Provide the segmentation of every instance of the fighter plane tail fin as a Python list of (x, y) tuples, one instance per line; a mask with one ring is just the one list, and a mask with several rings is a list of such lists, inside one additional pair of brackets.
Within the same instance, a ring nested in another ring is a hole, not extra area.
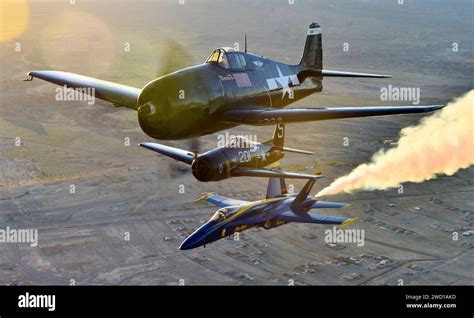
[(309, 180), (308, 181), (292, 203), (291, 205), (294, 206), (298, 206), (298, 205), (306, 200), (309, 194), (317, 179), (322, 177), (324, 176), (319, 175), (315, 175), (314, 178), (313, 178)]
[(272, 144), (274, 145), (272, 146), (279, 148), (283, 148), (284, 146), (285, 128), (284, 124), (277, 124), (275, 127), (272, 139), (265, 143)]
[(300, 66), (304, 67), (318, 70), (322, 70), (323, 66), (322, 45), (321, 29), (318, 23), (313, 22), (309, 27), (308, 31), (305, 45), (300, 63)]
[(314, 152), (303, 150), (293, 148), (285, 147), (284, 144), (285, 132), (285, 128), (284, 124), (276, 124), (272, 139), (264, 143), (273, 145), (273, 149), (282, 151), (286, 152), (290, 152), (302, 154), (308, 154), (313, 156)]
[(374, 78), (390, 78), (390, 75), (386, 75), (362, 73), (327, 70), (323, 70), (323, 61), (322, 38), (321, 28), (319, 24), (314, 22), (309, 26), (306, 41), (301, 60), (299, 64), (301, 68), (297, 75), (299, 81), (301, 82), (308, 77), (351, 77)]
[[(285, 178), (270, 178), (269, 181), (267, 188), (266, 199), (270, 198), (277, 197), (284, 195), (288, 193), (286, 185)], [(272, 170), (281, 171), (281, 167), (278, 165), (271, 169)]]

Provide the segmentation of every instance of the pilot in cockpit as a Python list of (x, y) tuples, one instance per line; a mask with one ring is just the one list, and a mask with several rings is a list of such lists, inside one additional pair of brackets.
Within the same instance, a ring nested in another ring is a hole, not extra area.
[(219, 56), (218, 65), (226, 69), (230, 68), (229, 62), (227, 56), (223, 51)]
[(226, 219), (228, 212), (229, 211), (225, 208), (221, 208), (216, 212), (214, 214), (209, 221), (216, 222), (220, 222)]
[(224, 208), (220, 208), (217, 212), (215, 212), (209, 221), (210, 222), (219, 222), (223, 221), (227, 219), (232, 215), (238, 211), (240, 210), (239, 206), (228, 206)]
[(224, 69), (239, 70), (245, 70), (247, 67), (247, 63), (245, 55), (241, 52), (236, 51), (231, 48), (220, 48), (213, 51), (205, 63), (213, 63)]

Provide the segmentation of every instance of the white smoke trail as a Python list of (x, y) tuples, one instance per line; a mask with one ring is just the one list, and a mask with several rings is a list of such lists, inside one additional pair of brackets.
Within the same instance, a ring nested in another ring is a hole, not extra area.
[(348, 175), (338, 178), (330, 185), (319, 192), (316, 197), (331, 195), (343, 192), (350, 193), (357, 190), (371, 190), (378, 189), (382, 190), (399, 186), (402, 182), (412, 182), (417, 183), (436, 178), (438, 174), (451, 175), (460, 169), (466, 168), (474, 164), (474, 89), (455, 100), (439, 111), (428, 117), (423, 118), (418, 125), (402, 129), (400, 135), (397, 146), (387, 150), (381, 150), (374, 155), (369, 163), (359, 165)]

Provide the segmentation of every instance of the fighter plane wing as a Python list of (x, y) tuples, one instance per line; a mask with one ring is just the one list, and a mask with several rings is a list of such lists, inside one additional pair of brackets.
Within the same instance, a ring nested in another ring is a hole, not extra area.
[(276, 219), (288, 222), (306, 223), (329, 224), (341, 225), (341, 227), (345, 227), (351, 224), (357, 220), (357, 218), (348, 218), (335, 216), (321, 215), (311, 212), (295, 213), (291, 211), (286, 211), (276, 217)]
[(90, 89), (94, 88), (94, 96), (101, 99), (111, 102), (118, 106), (123, 106), (137, 111), (137, 102), (141, 89), (98, 79), (77, 74), (59, 71), (32, 71), (27, 74), (29, 77), (27, 81), (37, 78), (56, 84), (70, 88)]
[(212, 193), (208, 193), (197, 199), (193, 202), (196, 202), (204, 200), (217, 206), (222, 207), (241, 205), (245, 204), (250, 203), (249, 201), (239, 200), (230, 198)]
[(245, 168), (233, 168), (230, 172), (231, 175), (235, 177), (241, 176), (254, 177), (282, 178), (308, 179), (319, 178), (324, 177), (320, 175), (314, 175), (286, 172), (276, 171), (263, 169)]
[(192, 152), (172, 147), (156, 143), (145, 142), (145, 143), (138, 144), (143, 147), (164, 155), (170, 157), (174, 159), (191, 165), (196, 155), (194, 152)]
[(432, 112), (443, 107), (446, 105), (430, 105), (428, 106), (381, 106), (359, 107), (339, 107), (317, 108), (299, 108), (279, 109), (256, 107), (238, 107), (228, 108), (223, 111), (216, 114), (217, 118), (222, 121), (230, 123), (252, 125), (258, 126), (269, 125), (273, 125), (276, 123), (291, 123), (324, 120), (361, 117), (389, 115)]

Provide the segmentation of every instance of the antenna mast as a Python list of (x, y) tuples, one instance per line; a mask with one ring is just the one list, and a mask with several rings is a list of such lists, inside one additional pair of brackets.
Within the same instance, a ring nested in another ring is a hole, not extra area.
[(245, 33), (244, 40), (244, 49), (247, 54), (247, 33)]

